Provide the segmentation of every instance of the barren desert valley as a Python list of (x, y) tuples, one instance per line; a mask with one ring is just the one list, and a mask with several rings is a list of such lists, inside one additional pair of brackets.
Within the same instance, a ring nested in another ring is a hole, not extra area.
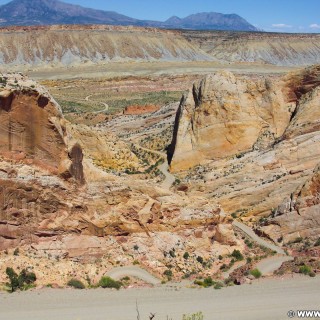
[[(286, 319), (289, 310), (318, 308), (320, 260), (320, 34), (289, 34), (252, 31), (164, 29), (153, 26), (69, 25), (3, 26), (0, 30), (0, 287), (0, 319), (154, 319), (196, 319)], [(100, 288), (115, 287), (120, 291)], [(70, 287), (87, 289), (79, 291)]]

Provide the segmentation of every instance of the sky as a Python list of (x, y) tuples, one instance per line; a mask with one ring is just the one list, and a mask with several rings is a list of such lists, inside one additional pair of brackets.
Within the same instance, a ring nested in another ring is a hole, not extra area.
[[(110, 11), (115, 11), (133, 18), (142, 19), (164, 21), (174, 15), (182, 18), (194, 13), (206, 12), (234, 13), (238, 14), (255, 26), (266, 31), (285, 32), (315, 32), (320, 33), (320, 0), (156, 0), (63, 0), (66, 2), (92, 8)], [(10, 2), (7, 0), (0, 0), (0, 5)]]

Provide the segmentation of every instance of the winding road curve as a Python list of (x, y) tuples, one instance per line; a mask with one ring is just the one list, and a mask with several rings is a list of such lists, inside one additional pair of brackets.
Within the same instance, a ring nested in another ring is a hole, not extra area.
[[(106, 112), (109, 110), (109, 106), (108, 104), (103, 102), (98, 102), (104, 106), (104, 108), (100, 110), (92, 112), (92, 113), (97, 114), (101, 113)], [(94, 95), (90, 95), (84, 98), (86, 99), (83, 100), (87, 101), (90, 101), (90, 98)]]
[(245, 233), (253, 240), (260, 245), (261, 245), (272, 250), (277, 252), (277, 253), (282, 255), (286, 255), (285, 251), (281, 248), (277, 246), (266, 241), (257, 235), (251, 228), (244, 224), (234, 219), (233, 226), (237, 227), (243, 231)]
[(233, 226), (234, 226), (240, 229), (249, 236), (252, 240), (258, 244), (277, 252), (277, 255), (270, 257), (268, 257), (260, 261), (256, 266), (257, 270), (258, 268), (263, 275), (267, 275), (271, 274), (275, 271), (281, 267), (282, 263), (287, 261), (291, 261), (294, 259), (291, 257), (286, 255), (285, 251), (281, 248), (273, 244), (266, 241), (257, 235), (251, 228), (244, 224), (234, 219)]
[(131, 266), (127, 267), (121, 267), (115, 268), (109, 271), (106, 275), (114, 279), (119, 280), (124, 277), (126, 276), (130, 276), (135, 277), (153, 285), (157, 285), (161, 283), (161, 281), (145, 270), (139, 267), (134, 266)]
[(167, 155), (163, 152), (145, 148), (146, 147), (143, 147), (138, 144), (133, 144), (137, 147), (145, 151), (153, 153), (163, 158), (164, 160), (164, 162), (159, 165), (158, 168), (163, 174), (165, 176), (165, 180), (162, 183), (161, 187), (165, 189), (170, 189), (171, 187), (174, 183), (176, 179), (174, 175), (172, 175), (169, 171), (169, 165), (167, 161)]
[(169, 166), (167, 161), (165, 159), (165, 162), (158, 166), (158, 169), (164, 174), (165, 178), (165, 179), (162, 183), (162, 187), (165, 189), (170, 189), (173, 184), (174, 184), (175, 180), (175, 176), (170, 173), (168, 169), (169, 169)]

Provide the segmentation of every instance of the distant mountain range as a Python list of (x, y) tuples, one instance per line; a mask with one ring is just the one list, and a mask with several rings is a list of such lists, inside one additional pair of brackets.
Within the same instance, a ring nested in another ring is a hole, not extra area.
[(164, 22), (135, 19), (112, 11), (105, 11), (92, 9), (70, 4), (56, 0), (13, 0), (7, 4), (0, 6), (0, 26), (21, 26), (42, 25), (65, 24), (94, 24), (127, 25), (164, 28), (184, 29), (205, 30), (224, 30), (247, 31), (258, 31), (254, 26), (238, 15), (234, 14), (224, 14), (212, 12), (208, 13), (199, 13), (191, 15), (185, 18), (173, 17)]

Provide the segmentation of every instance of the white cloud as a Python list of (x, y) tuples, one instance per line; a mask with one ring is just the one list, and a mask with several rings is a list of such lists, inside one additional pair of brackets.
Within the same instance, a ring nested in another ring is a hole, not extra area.
[(313, 29), (320, 29), (320, 25), (318, 24), (311, 24), (309, 27)]
[(277, 28), (292, 28), (292, 25), (289, 25), (281, 23), (279, 24), (272, 24), (272, 27)]

